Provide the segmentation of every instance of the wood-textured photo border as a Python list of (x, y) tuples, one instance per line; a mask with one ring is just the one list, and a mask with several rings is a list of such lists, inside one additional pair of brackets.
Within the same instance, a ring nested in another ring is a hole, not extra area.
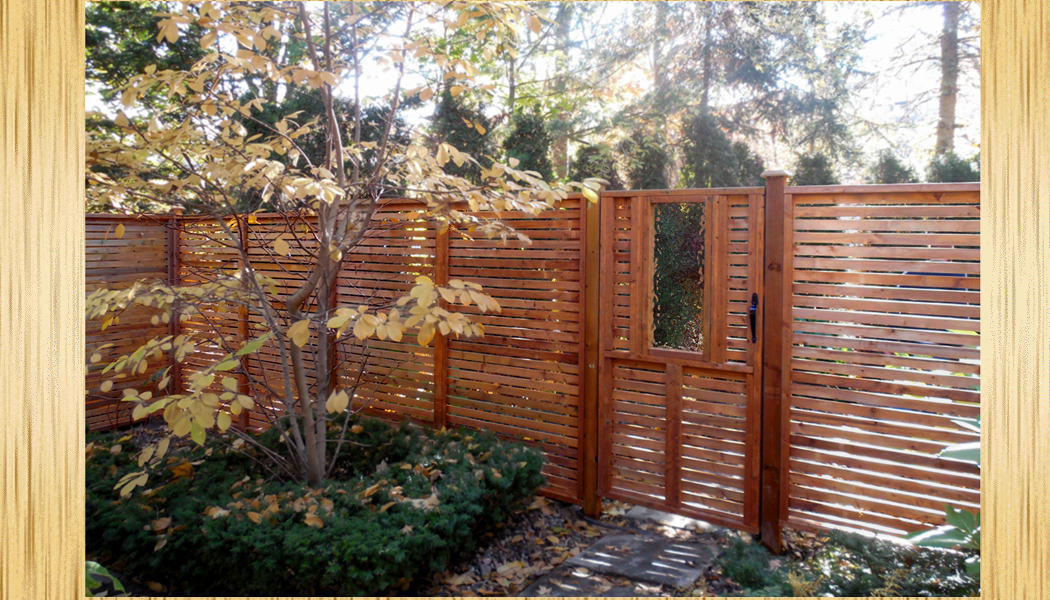
[[(0, 518), (0, 600), (46, 600), (82, 597), (84, 586), (84, 215), (84, 0), (3, 0), (0, 4), (0, 189)], [(1044, 508), (1050, 493), (1050, 141), (1050, 8), (1045, 3), (1014, 0), (988, 0), (982, 3), (982, 259), (983, 383), (983, 597), (1004, 600), (1050, 598), (1050, 512)]]

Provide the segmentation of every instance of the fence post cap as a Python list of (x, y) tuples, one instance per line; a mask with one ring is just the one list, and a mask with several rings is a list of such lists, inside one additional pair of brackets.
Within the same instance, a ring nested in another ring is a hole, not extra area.
[(791, 177), (791, 173), (785, 170), (781, 169), (773, 169), (765, 171), (761, 174), (761, 178), (767, 179), (773, 177)]

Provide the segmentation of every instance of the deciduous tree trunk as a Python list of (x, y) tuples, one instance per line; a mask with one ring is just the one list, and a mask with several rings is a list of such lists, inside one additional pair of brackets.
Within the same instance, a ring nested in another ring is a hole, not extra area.
[[(562, 2), (557, 18), (558, 25), (556, 35), (557, 49), (560, 55), (558, 59), (563, 69), (568, 63), (567, 57), (569, 49), (569, 37), (573, 12), (573, 2)], [(552, 150), (556, 178), (561, 179), (567, 178), (568, 160), (568, 133), (563, 125), (563, 131), (555, 138)], [(567, 85), (566, 76), (560, 76), (555, 87), (559, 93), (564, 93)], [(564, 124), (570, 115), (566, 111), (558, 114), (558, 119)]]
[(958, 94), (959, 56), (959, 45), (958, 34), (961, 10), (958, 2), (943, 2), (944, 26), (941, 38), (941, 86), (939, 102), (939, 115), (935, 151), (938, 156), (954, 150), (955, 111)]

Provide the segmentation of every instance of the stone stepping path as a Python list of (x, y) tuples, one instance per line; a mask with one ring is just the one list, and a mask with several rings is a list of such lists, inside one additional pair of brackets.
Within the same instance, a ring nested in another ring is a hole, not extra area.
[[(667, 592), (687, 587), (699, 579), (706, 568), (719, 554), (720, 548), (713, 544), (677, 541), (645, 532), (629, 533), (624, 532), (605, 536), (582, 552), (538, 579), (520, 593), (520, 597), (593, 597), (597, 596), (614, 597), (661, 596)], [(665, 513), (652, 512), (629, 516), (658, 522), (665, 521)], [(682, 524), (692, 529), (696, 526), (695, 522)]]

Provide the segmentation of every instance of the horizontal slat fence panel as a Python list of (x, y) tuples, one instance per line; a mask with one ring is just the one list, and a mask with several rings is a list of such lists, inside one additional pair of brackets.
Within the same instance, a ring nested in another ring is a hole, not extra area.
[[(337, 290), (337, 305), (355, 307), (363, 304), (376, 305), (393, 302), (408, 294), (418, 276), (435, 277), (435, 231), (432, 225), (418, 219), (419, 203), (402, 200), (386, 200), (380, 202), (373, 220), (373, 226), (359, 245), (345, 256)], [(352, 340), (339, 347), (341, 384), (353, 390), (353, 407), (365, 406), (368, 414), (389, 420), (396, 420), (406, 416), (432, 425), (434, 420), (434, 348), (418, 346), (414, 332), (407, 332), (401, 342), (369, 340), (362, 344)]]
[(790, 363), (790, 447), (786, 523), (803, 529), (842, 527), (896, 535), (944, 523), (944, 504), (973, 509), (980, 507), (979, 472), (976, 466), (936, 456), (945, 445), (980, 440), (978, 435), (954, 423), (954, 419), (979, 417), (980, 334), (979, 185), (973, 184), (925, 186), (872, 186), (865, 188), (787, 188), (786, 197), (793, 210), (792, 349)]
[[(803, 530), (844, 527), (896, 535), (943, 522), (943, 504), (976, 508), (980, 500), (978, 467), (937, 456), (945, 445), (979, 439), (953, 420), (979, 416), (980, 338), (979, 185), (946, 185), (786, 188), (792, 221), (785, 267), (791, 282), (790, 352), (784, 361), (788, 419), (781, 519)], [(757, 533), (761, 340), (752, 343), (748, 311), (752, 292), (762, 296), (766, 198), (761, 188), (605, 193), (602, 198), (599, 260), (587, 265), (600, 271), (598, 346), (600, 350), (598, 487), (601, 494)], [(466, 238), (419, 219), (417, 202), (398, 199), (381, 200), (368, 235), (347, 256), (332, 295), (337, 306), (389, 304), (408, 292), (421, 275), (443, 284), (454, 278), (477, 282), (503, 306), (498, 314), (462, 308), (487, 329), (479, 339), (440, 338), (421, 348), (410, 330), (402, 341), (343, 342), (334, 354), (339, 385), (353, 390), (354, 405), (380, 418), (484, 429), (540, 446), (548, 457), (546, 494), (571, 501), (582, 500), (582, 414), (584, 208), (578, 195), (536, 215), (488, 213), (529, 234), (531, 245)], [(143, 278), (202, 284), (218, 271), (233, 275), (242, 267), (223, 223), (197, 217), (88, 215), (86, 284), (121, 289)], [(652, 233), (647, 231), (655, 205), (700, 201), (707, 202), (709, 307), (718, 318), (708, 325), (708, 347), (702, 355), (649, 347)], [(281, 296), (296, 288), (307, 274), (315, 241), (296, 242), (315, 228), (313, 219), (259, 215), (229, 230), (247, 245), (253, 268), (275, 279)], [(180, 385), (193, 373), (267, 328), (262, 318), (238, 308), (205, 309), (178, 327), (210, 338), (181, 370)], [(277, 349), (270, 344), (245, 361), (244, 391), (257, 398), (257, 407), (240, 426), (266, 427), (284, 389)], [(133, 308), (103, 333), (98, 323), (87, 323), (87, 352), (114, 342), (108, 354), (121, 355), (173, 329), (151, 322), (154, 311)], [(88, 423), (93, 429), (126, 425), (131, 417), (118, 400), (124, 388), (150, 389), (148, 382), (129, 377), (101, 395), (97, 366), (88, 372)], [(272, 246), (278, 237), (290, 242), (290, 256), (277, 256)], [(289, 325), (283, 306), (277, 306), (281, 326)], [(304, 352), (310, 365), (314, 338)]]
[[(505, 223), (526, 233), (532, 244), (464, 239), (454, 233), (448, 236), (448, 278), (477, 282), (503, 307), (500, 313), (482, 313), (473, 306), (461, 309), (486, 328), (482, 338), (449, 338), (447, 368), (448, 424), (488, 429), (513, 437), (540, 442), (549, 460), (545, 471), (551, 495), (573, 500), (582, 498), (578, 470), (580, 458), (579, 419), (582, 277), (580, 270), (582, 200), (573, 197), (535, 216), (511, 212), (499, 216)], [(491, 213), (477, 213), (483, 217), (498, 217)]]
[[(168, 280), (169, 220), (166, 216), (134, 218), (118, 215), (86, 214), (85, 219), (86, 236), (85, 247), (85, 273), (87, 294), (96, 289), (127, 289), (136, 281), (144, 279)], [(86, 377), (86, 419), (89, 429), (96, 430), (117, 427), (131, 423), (131, 406), (120, 401), (126, 388), (156, 392), (155, 382), (147, 382), (148, 376), (125, 375), (117, 380), (109, 392), (100, 392), (102, 380), (112, 377), (112, 371), (103, 377), (100, 370), (116, 357), (129, 354), (148, 341), (168, 334), (168, 324), (151, 322), (158, 311), (142, 308), (132, 308), (119, 316), (119, 321), (102, 330), (102, 320), (87, 320), (85, 354), (89, 357), (105, 344), (114, 344), (100, 352), (104, 360), (89, 367)], [(116, 236), (118, 224), (124, 228), (122, 236)]]
[[(528, 234), (533, 243), (526, 245), (438, 234), (433, 223), (419, 220), (420, 203), (401, 199), (380, 200), (369, 233), (345, 257), (335, 293), (336, 306), (387, 305), (408, 294), (418, 276), (478, 282), (504, 309), (499, 313), (480, 313), (475, 306), (458, 308), (486, 327), (483, 338), (440, 340), (425, 348), (416, 343), (416, 330), (407, 331), (402, 342), (370, 340), (363, 344), (352, 340), (340, 344), (336, 355), (339, 384), (353, 391), (353, 406), (390, 421), (409, 417), (428, 424), (482, 428), (540, 446), (547, 455), (548, 494), (572, 501), (581, 500), (579, 474), (579, 370), (582, 342), (580, 316), (582, 273), (581, 198), (574, 196), (537, 215), (475, 213), (480, 217), (496, 217)], [(242, 268), (231, 234), (246, 245), (253, 269), (275, 280), (279, 297), (293, 292), (308, 274), (315, 219), (259, 214), (249, 223), (180, 216), (176, 278), (185, 285), (209, 282), (217, 272), (232, 275)], [(105, 234), (104, 226), (89, 227), (89, 269), (89, 280), (125, 285), (150, 274), (168, 276), (167, 229), (158, 228), (154, 239), (146, 235), (148, 225), (129, 225), (123, 240), (94, 241)], [(264, 318), (235, 308), (202, 307), (203, 313), (181, 323), (181, 330), (206, 339), (182, 368), (180, 385), (186, 386), (189, 376), (266, 329)], [(280, 410), (284, 386), (277, 347), (269, 343), (256, 355), (246, 358), (245, 391), (256, 397), (256, 408), (241, 425), (262, 429), (271, 423), (266, 412)], [(131, 350), (154, 334), (167, 334), (167, 325), (144, 331), (139, 321), (153, 316), (146, 310), (132, 322), (123, 321), (106, 332), (133, 326), (144, 338), (125, 339), (119, 349)], [(289, 243), (289, 256), (277, 256), (272, 245), (280, 237)], [(435, 347), (445, 346), (442, 373), (436, 373)], [(308, 368), (312, 367), (315, 338), (303, 349)], [(439, 245), (446, 262), (444, 275), (437, 273)], [(282, 306), (277, 306), (281, 326), (290, 326)], [(128, 423), (126, 419), (109, 422), (109, 427)], [(130, 256), (122, 248), (135, 248)]]

